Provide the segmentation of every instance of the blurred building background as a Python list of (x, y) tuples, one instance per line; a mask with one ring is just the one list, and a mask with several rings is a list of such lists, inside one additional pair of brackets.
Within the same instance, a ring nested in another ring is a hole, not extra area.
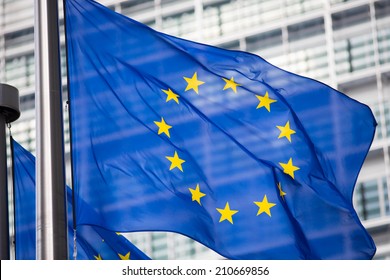
[[(375, 115), (378, 125), (374, 142), (359, 177), (354, 194), (354, 205), (364, 225), (373, 237), (377, 246), (376, 259), (390, 259), (390, 48), (390, 0), (179, 0), (100, 0), (99, 2), (118, 12), (144, 23), (160, 31), (173, 35), (229, 49), (248, 51), (259, 55), (278, 67), (319, 80), (370, 106)], [(18, 121), (12, 124), (12, 131), (14, 138), (30, 151), (35, 152), (35, 107), (34, 23), (34, 0), (0, 0), (0, 82), (12, 85), (19, 89), (22, 115)], [(185, 237), (171, 233), (157, 233), (136, 233), (128, 234), (128, 238), (154, 259), (211, 259), (220, 257), (208, 249)], [(66, 58), (64, 44), (63, 25), (61, 20), (62, 71), (64, 86), (65, 149), (67, 154), (67, 181), (70, 185), (68, 112), (66, 108)], [(62, 2), (60, 16), (62, 18)]]

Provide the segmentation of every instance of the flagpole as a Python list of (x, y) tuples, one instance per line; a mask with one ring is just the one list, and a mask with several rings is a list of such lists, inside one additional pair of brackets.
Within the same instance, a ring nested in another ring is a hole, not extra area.
[(6, 128), (6, 124), (14, 121), (18, 119), (20, 115), (19, 106), (19, 93), (17, 89), (7, 84), (0, 84), (0, 243), (0, 260), (10, 260), (10, 255), (9, 214), (7, 169), (7, 157)]
[(36, 74), (36, 129), (37, 133), (36, 140), (36, 162), (37, 212), (37, 259), (55, 260), (68, 258), (65, 178), (63, 135), (63, 123), (62, 104), (60, 58), (58, 18), (58, 0), (35, 0), (35, 40)]

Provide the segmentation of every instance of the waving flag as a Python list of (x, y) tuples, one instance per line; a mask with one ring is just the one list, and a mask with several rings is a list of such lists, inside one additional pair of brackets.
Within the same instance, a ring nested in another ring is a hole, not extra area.
[[(36, 259), (36, 216), (35, 199), (36, 195), (35, 188), (35, 157), (14, 140), (12, 140), (13, 152), (14, 179), (15, 195), (15, 237), (16, 259), (21, 260)], [(85, 226), (78, 227), (77, 232), (77, 259), (149, 259), (147, 256), (125, 238), (119, 234), (94, 226)], [(70, 219), (68, 225), (69, 247), (70, 256), (72, 259), (73, 253), (73, 235), (72, 220)], [(71, 199), (71, 191), (69, 187), (67, 190), (68, 202), (68, 217), (72, 217), (72, 208), (70, 203)]]
[[(371, 259), (375, 251), (375, 244), (361, 224), (352, 205), (352, 194), (358, 174), (372, 142), (376, 123), (368, 107), (319, 82), (281, 70), (255, 55), (243, 52), (226, 50), (173, 37), (156, 31), (142, 24), (114, 12), (91, 0), (66, 0), (65, 5), (72, 140), (73, 171), (75, 182), (78, 224), (92, 224), (116, 231), (172, 231), (191, 237), (228, 258), (235, 259)], [(83, 200), (94, 211), (88, 211), (80, 204)]]

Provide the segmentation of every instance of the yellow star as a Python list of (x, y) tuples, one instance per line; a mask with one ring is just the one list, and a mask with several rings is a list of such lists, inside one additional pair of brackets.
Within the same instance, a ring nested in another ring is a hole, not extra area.
[(121, 260), (130, 260), (130, 251), (125, 255), (123, 255), (118, 253), (118, 257), (119, 256)]
[(217, 211), (221, 214), (221, 218), (220, 218), (219, 222), (221, 222), (225, 220), (228, 220), (232, 225), (233, 223), (233, 221), (232, 216), (238, 212), (238, 210), (231, 210), (229, 206), (229, 203), (227, 202), (224, 209), (216, 208)]
[(287, 163), (279, 163), (283, 169), (283, 171), (284, 173), (290, 175), (294, 180), (294, 172), (300, 169), (299, 167), (293, 165), (292, 159), (291, 157)]
[(185, 160), (180, 159), (176, 151), (175, 152), (173, 157), (166, 156), (166, 157), (171, 163), (170, 170), (174, 169), (175, 167), (177, 168), (183, 172), (182, 164), (186, 161)]
[(201, 206), (201, 202), (200, 199), (205, 196), (207, 195), (203, 193), (200, 190), (199, 184), (197, 184), (196, 189), (189, 188), (190, 193), (191, 191), (192, 197), (192, 201), (197, 201)]
[(163, 92), (167, 94), (166, 102), (171, 101), (169, 100), (173, 100), (178, 104), (179, 104), (179, 100), (178, 99), (179, 95), (175, 93), (169, 88), (167, 89), (169, 90), (164, 90), (162, 89)]
[(226, 83), (223, 89), (224, 90), (231, 88), (236, 94), (237, 92), (237, 86), (241, 86), (241, 85), (235, 82), (233, 77), (229, 80), (225, 78), (222, 78), (225, 82)]
[(161, 134), (164, 133), (170, 138), (170, 136), (169, 129), (173, 127), (169, 125), (165, 122), (165, 121), (163, 117), (161, 118), (161, 122), (155, 121), (154, 122), (157, 126), (159, 128), (158, 133), (159, 136)]
[(267, 197), (265, 194), (264, 197), (262, 201), (260, 202), (254, 202), (259, 208), (257, 215), (257, 216), (261, 214), (261, 213), (265, 213), (269, 216), (271, 217), (271, 215), (270, 208), (274, 207), (276, 204), (268, 202)]
[(291, 135), (296, 133), (296, 131), (292, 130), (290, 127), (289, 121), (288, 121), (285, 126), (277, 126), (277, 127), (281, 132), (278, 138), (279, 139), (283, 137), (286, 137), (291, 144)]
[(277, 100), (272, 100), (274, 99), (269, 98), (269, 95), (267, 91), (266, 94), (264, 96), (256, 95), (256, 96), (260, 102), (259, 103), (256, 109), (258, 109), (264, 107), (270, 112), (270, 104), (277, 102)]
[(287, 194), (282, 190), (281, 184), (279, 181), (278, 185), (279, 193), (283, 200), (284, 200), (284, 196)]
[(95, 259), (98, 260), (102, 260), (102, 258), (100, 254), (98, 256), (94, 256)]
[(192, 77), (192, 78), (183, 77), (186, 81), (187, 82), (187, 86), (185, 90), (186, 91), (193, 89), (198, 95), (198, 86), (199, 86), (205, 83), (204, 82), (197, 79), (197, 73), (196, 71)]

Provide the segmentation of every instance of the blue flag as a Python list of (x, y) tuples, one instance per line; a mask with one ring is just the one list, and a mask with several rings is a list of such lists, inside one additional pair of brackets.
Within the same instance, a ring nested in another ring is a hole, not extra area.
[[(15, 195), (15, 236), (16, 260), (27, 260), (36, 259), (36, 212), (35, 201), (36, 197), (35, 188), (35, 157), (14, 140), (12, 140), (13, 152), (14, 179)], [(146, 255), (121, 235), (96, 226), (83, 225), (77, 228), (77, 259), (109, 259), (113, 260), (118, 259), (149, 259)], [(72, 220), (68, 219), (69, 253), (69, 257), (73, 258), (73, 235)], [(68, 206), (68, 217), (72, 217), (71, 190), (67, 186)]]
[[(65, 0), (65, 6), (72, 140), (73, 171), (75, 182), (78, 224), (92, 224), (116, 231), (172, 231), (191, 237), (226, 257), (233, 259), (371, 259), (375, 252), (375, 244), (363, 227), (352, 205), (352, 195), (358, 174), (372, 142), (376, 123), (369, 108), (322, 83), (281, 70), (255, 55), (238, 51), (230, 51), (169, 36), (119, 14), (91, 0)], [(81, 199), (94, 209), (90, 212), (80, 204)]]

